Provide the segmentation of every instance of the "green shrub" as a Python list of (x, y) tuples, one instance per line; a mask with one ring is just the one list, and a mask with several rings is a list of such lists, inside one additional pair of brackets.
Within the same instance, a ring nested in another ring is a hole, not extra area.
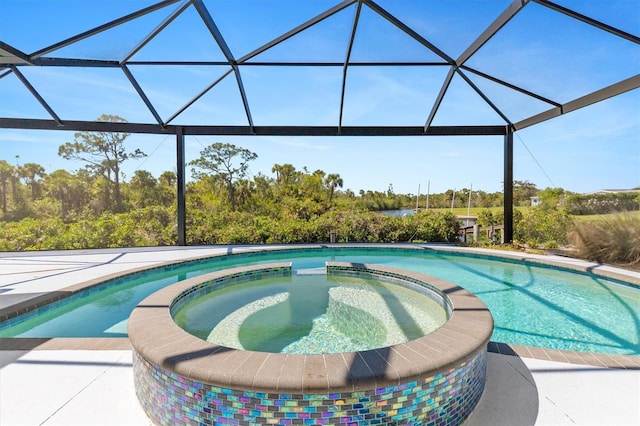
[(275, 218), (266, 216), (257, 216), (246, 213), (238, 212), (231, 214), (223, 212), (213, 213), (198, 211), (192, 212), (187, 225), (189, 244), (279, 244), (302, 243), (325, 243), (330, 241), (331, 231), (335, 232), (337, 242), (358, 242), (377, 243), (417, 241), (434, 242), (455, 242), (458, 234), (459, 226), (454, 214), (448, 213), (421, 213), (413, 216), (399, 217), (387, 216), (372, 212), (359, 210), (332, 210), (322, 214), (314, 214), (308, 219), (296, 216)]
[(477, 224), (483, 227), (487, 227), (492, 225), (496, 225), (502, 222), (501, 218), (498, 217), (499, 215), (493, 213), (492, 209), (484, 208), (478, 213), (477, 218)]
[(572, 221), (570, 217), (566, 211), (555, 208), (534, 208), (521, 215), (516, 215), (514, 210), (514, 240), (518, 241), (525, 244), (531, 248), (554, 248), (567, 244), (567, 235), (571, 227)]
[(40, 219), (26, 218), (19, 221), (13, 222), (4, 222), (0, 223), (0, 250), (5, 251), (18, 251), (60, 248), (51, 242), (57, 240), (65, 233), (66, 226), (61, 220), (56, 218), (48, 219)]

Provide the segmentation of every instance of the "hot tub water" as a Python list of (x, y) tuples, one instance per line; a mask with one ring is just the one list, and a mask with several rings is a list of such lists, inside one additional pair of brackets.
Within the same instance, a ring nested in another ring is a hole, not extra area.
[(427, 295), (399, 285), (374, 279), (316, 274), (294, 274), (289, 277), (268, 278), (225, 287), (189, 301), (174, 312), (174, 320), (185, 330), (207, 341), (232, 348), (277, 353), (334, 353), (359, 351), (394, 345), (421, 337), (440, 327), (447, 320), (447, 311), (436, 301)]

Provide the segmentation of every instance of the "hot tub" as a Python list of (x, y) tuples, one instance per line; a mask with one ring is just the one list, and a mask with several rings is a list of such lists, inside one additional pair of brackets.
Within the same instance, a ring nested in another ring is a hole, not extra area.
[(190, 299), (217, 288), (269, 277), (292, 275), (290, 264), (283, 263), (237, 268), (213, 273), (184, 281), (154, 293), (138, 305), (129, 319), (129, 336), (134, 349), (134, 371), (136, 394), (146, 413), (157, 424), (234, 424), (243, 425), (288, 424), (388, 425), (397, 424), (459, 424), (469, 415), (483, 393), (486, 370), (486, 346), (493, 330), (493, 320), (486, 306), (477, 298), (458, 286), (423, 274), (370, 265), (327, 262), (328, 275), (367, 277), (411, 287), (440, 301), (449, 319), (441, 326), (423, 336), (401, 343), (360, 351), (313, 354), (273, 353), (239, 349), (208, 342), (183, 330), (173, 320), (172, 311)]

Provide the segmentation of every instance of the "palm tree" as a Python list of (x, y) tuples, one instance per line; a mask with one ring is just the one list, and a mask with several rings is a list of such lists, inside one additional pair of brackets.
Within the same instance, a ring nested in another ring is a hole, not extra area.
[(65, 170), (60, 169), (53, 172), (47, 176), (47, 185), (49, 189), (49, 194), (55, 197), (60, 203), (60, 214), (62, 219), (65, 219), (71, 207), (72, 202), (71, 199), (71, 189), (74, 178), (70, 173)]
[(27, 163), (22, 166), (18, 167), (18, 173), (21, 178), (24, 179), (26, 185), (31, 188), (31, 195), (33, 201), (37, 198), (39, 190), (39, 179), (45, 176), (45, 169), (40, 165), (36, 163)]
[(176, 173), (172, 171), (165, 171), (159, 176), (158, 180), (161, 185), (164, 185), (169, 187), (173, 187), (175, 184), (177, 180)]
[(276, 180), (278, 183), (287, 184), (293, 183), (294, 177), (296, 173), (295, 167), (290, 164), (285, 164), (281, 165), (276, 163), (272, 168), (272, 172), (276, 174)]
[(326, 176), (325, 181), (325, 185), (329, 188), (330, 194), (329, 198), (329, 202), (331, 202), (334, 194), (335, 188), (338, 187), (342, 188), (343, 186), (343, 180), (340, 176), (339, 174), (330, 174)]
[(255, 189), (255, 185), (250, 181), (246, 179), (235, 181), (236, 190), (235, 188), (236, 196), (237, 200), (239, 204), (244, 206), (252, 195)]
[(4, 160), (0, 160), (0, 189), (1, 193), (0, 202), (3, 214), (6, 214), (7, 210), (7, 183), (9, 178), (12, 177), (13, 172), (13, 168), (8, 162)]

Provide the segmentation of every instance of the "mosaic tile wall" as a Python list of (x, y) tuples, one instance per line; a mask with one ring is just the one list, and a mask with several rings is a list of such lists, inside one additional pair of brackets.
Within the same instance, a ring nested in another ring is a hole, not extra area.
[(479, 352), (465, 363), (422, 380), (389, 387), (358, 392), (317, 394), (282, 394), (228, 389), (197, 382), (170, 372), (151, 364), (134, 352), (134, 377), (137, 396), (148, 416), (158, 425), (331, 425), (359, 426), (370, 425), (402, 425), (439, 426), (460, 424), (474, 409), (483, 392), (486, 372), (486, 349)]

